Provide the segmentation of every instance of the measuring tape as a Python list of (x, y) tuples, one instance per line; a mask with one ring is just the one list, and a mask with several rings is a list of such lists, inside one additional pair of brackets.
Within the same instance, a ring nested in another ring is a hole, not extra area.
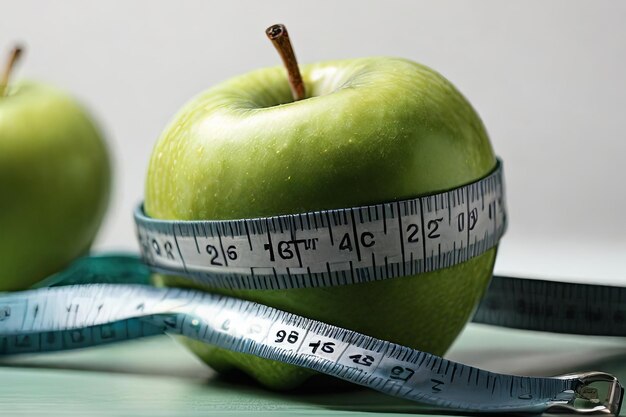
[(450, 267), (482, 254), (496, 245), (506, 228), (502, 166), (499, 160), (495, 171), (478, 181), (446, 192), (402, 201), (360, 207), (251, 219), (215, 221), (168, 221), (149, 218), (140, 206), (135, 212), (137, 232), (143, 257), (153, 270), (182, 275), (201, 283), (224, 288), (249, 289), (275, 289), (317, 287), (354, 284), (422, 273)]
[[(87, 257), (42, 283), (43, 289), (0, 295), (0, 355), (72, 349), (164, 333), (182, 335), (234, 351), (305, 367), (395, 396), (438, 406), (474, 412), (550, 412), (618, 414), (624, 389), (610, 374), (596, 372), (547, 378), (514, 376), (493, 373), (443, 359), (433, 355), (248, 301), (191, 290), (151, 287), (148, 280), (152, 270), (182, 276), (197, 282), (219, 287), (259, 289), (298, 288), (353, 284), (414, 274), (450, 267), (494, 248), (506, 227), (501, 163), (490, 175), (474, 183), (447, 192), (404, 201), (361, 207), (255, 219), (216, 221), (165, 221), (148, 218), (140, 206), (134, 214), (144, 263), (132, 256)], [(496, 278), (476, 315), (477, 321), (538, 329), (549, 319), (548, 329), (566, 331), (572, 328), (568, 294), (577, 285)], [(532, 292), (551, 285), (558, 286), (542, 298)], [(609, 315), (617, 312), (606, 308), (608, 297), (600, 304)], [(561, 302), (547, 298), (561, 294)], [(510, 289), (522, 281), (524, 288)]]

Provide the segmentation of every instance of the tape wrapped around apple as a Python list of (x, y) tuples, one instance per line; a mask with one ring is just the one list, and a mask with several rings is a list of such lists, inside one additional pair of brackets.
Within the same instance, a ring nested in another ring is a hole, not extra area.
[(107, 206), (110, 187), (110, 160), (103, 137), (95, 122), (82, 105), (66, 93), (52, 86), (30, 81), (8, 83), (11, 70), (20, 54), (21, 48), (15, 48), (0, 79), (0, 291), (25, 289), (40, 280), (60, 270), (77, 257), (87, 253), (97, 233)]
[[(157, 142), (148, 169), (144, 209), (149, 216), (161, 219), (198, 220), (249, 218), (366, 205), (411, 198), (455, 188), (485, 176), (495, 168), (496, 159), (483, 123), (468, 101), (446, 78), (429, 68), (406, 59), (378, 57), (325, 62), (301, 66), (301, 78), (283, 25), (267, 29), (288, 67), (289, 82), (282, 67), (260, 69), (224, 82), (196, 96), (176, 115)], [(348, 286), (279, 290), (230, 290), (205, 287), (201, 289), (246, 299), (442, 356), (463, 328), (490, 281), (497, 249), (492, 250), (448, 269), (411, 276)], [(242, 370), (267, 387), (285, 389), (298, 386), (311, 377), (313, 372), (293, 366), (186, 340), (187, 345), (209, 365), (219, 371)], [(176, 276), (160, 276), (155, 279), (163, 285), (194, 286)]]

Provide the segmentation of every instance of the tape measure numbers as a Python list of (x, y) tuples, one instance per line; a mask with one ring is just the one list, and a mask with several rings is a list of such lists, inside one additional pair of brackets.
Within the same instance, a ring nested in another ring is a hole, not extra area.
[[(577, 398), (588, 402), (588, 409), (616, 411), (621, 400), (621, 385), (608, 374), (596, 373), (548, 378), (534, 378), (497, 374), (457, 363), (429, 354), (244, 300), (194, 291), (171, 288), (166, 289), (128, 284), (93, 284), (55, 287), (0, 296), (0, 354), (31, 353), (80, 348), (165, 333), (182, 335), (231, 350), (305, 367), (395, 396), (438, 406), (470, 411), (529, 412), (540, 413), (545, 411), (576, 410), (573, 405)], [(601, 403), (591, 383), (606, 382), (610, 384), (607, 398)]]
[(476, 182), (445, 192), (418, 198), (376, 205), (252, 219), (216, 221), (166, 221), (148, 218), (140, 206), (134, 213), (143, 258), (154, 269), (169, 273), (175, 272), (210, 285), (228, 288), (269, 289), (314, 287), (352, 284), (417, 274), (450, 267), (486, 252), (496, 245), (506, 228), (502, 165), (500, 160), (492, 173)]
[[(148, 285), (150, 270), (179, 275), (217, 287), (258, 289), (297, 288), (343, 285), (387, 279), (450, 267), (494, 248), (506, 227), (501, 162), (495, 170), (483, 179), (447, 192), (398, 202), (361, 207), (264, 218), (220, 221), (167, 221), (148, 218), (140, 206), (134, 214), (145, 266), (136, 257), (86, 257), (41, 284), (51, 287), (0, 296), (0, 354), (4, 355), (85, 347), (163, 333), (178, 334), (228, 349), (305, 367), (392, 395), (438, 406), (478, 412), (516, 412), (619, 413), (623, 389), (612, 375), (597, 372), (548, 378), (515, 376), (492, 373), (348, 330), (247, 301), (190, 290), (154, 288)], [(576, 328), (590, 332), (575, 320), (559, 327), (562, 317), (569, 317), (568, 284), (554, 283), (552, 295), (563, 293), (562, 302), (534, 296), (535, 283), (512, 289), (508, 278), (494, 278), (489, 294), (484, 299), (476, 316), (478, 321), (506, 324), (518, 327), (567, 331)], [(608, 389), (598, 391), (597, 384), (605, 385)], [(525, 310), (519, 300), (530, 303)]]

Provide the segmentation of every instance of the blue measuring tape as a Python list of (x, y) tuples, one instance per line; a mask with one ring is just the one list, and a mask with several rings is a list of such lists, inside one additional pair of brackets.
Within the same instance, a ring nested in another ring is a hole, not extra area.
[[(47, 352), (88, 347), (166, 333), (181, 335), (232, 350), (305, 367), (395, 396), (443, 407), (479, 412), (578, 413), (599, 412), (617, 415), (620, 409), (623, 390), (617, 379), (608, 374), (595, 372), (547, 378), (527, 377), (498, 374), (457, 363), (429, 354), (248, 301), (196, 291), (173, 288), (155, 288), (150, 285), (151, 270), (138, 257), (130, 255), (105, 255), (81, 258), (65, 270), (42, 282), (39, 289), (0, 295), (0, 355)], [(536, 312), (555, 304), (567, 305), (569, 291), (585, 294), (580, 284), (548, 283), (561, 288), (561, 298), (533, 298), (538, 284), (544, 290), (547, 283), (496, 276), (474, 320), (478, 322), (544, 330)], [(535, 299), (533, 313), (529, 315), (518, 310), (494, 306), (490, 300), (509, 293), (514, 281), (516, 299)], [(300, 343), (281, 347), (273, 336), (283, 329), (301, 334)], [(311, 351), (309, 341), (314, 341), (330, 349)], [(551, 331), (571, 331), (571, 324), (563, 327), (550, 327)], [(592, 290), (584, 301), (594, 303), (596, 299)], [(350, 359), (358, 355), (362, 358), (372, 358), (371, 362)], [(577, 333), (584, 333), (591, 327), (579, 327)], [(613, 288), (623, 294), (624, 288)]]

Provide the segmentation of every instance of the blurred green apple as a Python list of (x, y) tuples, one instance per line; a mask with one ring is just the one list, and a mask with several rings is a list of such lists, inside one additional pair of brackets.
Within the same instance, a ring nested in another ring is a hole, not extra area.
[[(497, 163), (484, 126), (471, 105), (444, 77), (424, 66), (401, 58), (377, 57), (318, 63), (301, 67), (307, 98), (293, 102), (283, 67), (261, 69), (221, 83), (193, 99), (174, 118), (157, 142), (149, 166), (146, 185), (145, 210), (153, 218), (185, 220), (248, 218), (372, 204), (410, 198), (454, 188), (483, 177), (492, 171)], [(336, 287), (280, 290), (228, 290), (203, 287), (207, 290), (240, 297), (439, 355), (443, 355), (464, 326), (491, 279), (496, 250), (491, 251), (449, 269), (378, 282)], [(211, 366), (218, 370), (241, 369), (268, 387), (281, 389), (297, 386), (311, 376), (312, 372), (292, 366), (189, 341), (188, 345)], [(160, 276), (156, 279), (166, 285), (191, 285), (178, 277)]]
[(53, 87), (33, 82), (20, 82), (8, 85), (6, 72), (0, 87), (0, 290), (15, 290), (24, 289), (58, 270), (75, 258), (87, 252), (97, 232), (107, 205), (110, 185), (110, 170), (109, 157), (101, 133), (83, 107), (67, 94)]

